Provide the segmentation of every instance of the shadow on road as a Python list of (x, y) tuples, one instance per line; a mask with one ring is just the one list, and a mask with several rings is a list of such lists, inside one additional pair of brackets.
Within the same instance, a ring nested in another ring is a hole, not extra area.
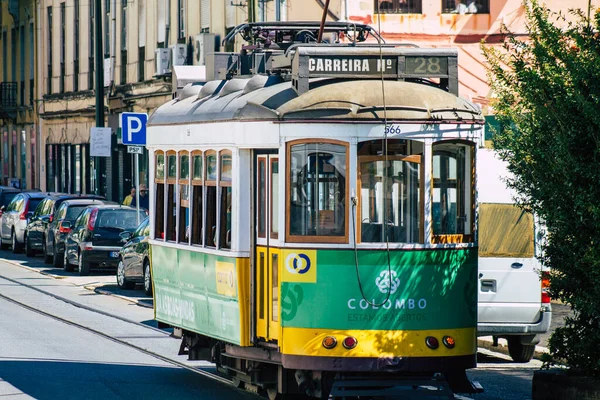
[(148, 399), (153, 398), (200, 399), (248, 399), (257, 397), (250, 394), (240, 392), (227, 385), (196, 374), (187, 370), (166, 365), (162, 366), (155, 365), (151, 366), (140, 364), (99, 363), (71, 360), (66, 361), (49, 359), (19, 360), (4, 360), (0, 364), (0, 396), (17, 397), (23, 393), (39, 400), (69, 399)]

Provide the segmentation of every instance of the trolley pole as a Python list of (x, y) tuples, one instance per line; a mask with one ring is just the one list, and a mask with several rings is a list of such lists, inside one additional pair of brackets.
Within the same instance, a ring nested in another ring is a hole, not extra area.
[[(104, 127), (104, 108), (103, 104), (104, 90), (104, 81), (102, 41), (102, 4), (101, 0), (94, 0), (95, 4), (95, 13), (94, 17), (95, 29), (95, 66), (96, 70), (95, 77), (95, 87), (96, 91), (95, 102), (96, 114), (95, 112), (96, 127)], [(101, 194), (100, 190), (101, 180), (100, 164), (101, 157), (95, 157), (95, 163), (96, 189), (96, 194)]]

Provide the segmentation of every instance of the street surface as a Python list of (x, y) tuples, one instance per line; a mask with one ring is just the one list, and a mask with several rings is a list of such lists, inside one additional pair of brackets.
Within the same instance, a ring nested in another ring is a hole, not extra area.
[[(152, 299), (144, 296), (143, 290), (118, 290), (114, 274), (82, 277), (44, 264), (40, 257), (30, 258), (0, 250), (0, 339), (0, 398), (67, 399), (71, 398), (108, 399), (196, 398), (209, 399), (257, 399), (255, 395), (239, 391), (227, 384), (196, 373), (189, 369), (215, 373), (211, 364), (186, 360), (186, 356), (177, 356), (180, 340), (171, 338), (168, 332), (157, 329), (153, 318)], [(484, 393), (460, 397), (482, 400), (531, 400), (531, 383), (533, 372), (541, 367), (541, 362), (535, 359), (526, 364), (514, 364), (509, 357), (496, 352), (480, 349), (478, 356), (478, 368), (468, 372), (470, 378), (479, 382), (485, 389)], [(25, 304), (29, 309), (9, 301), (6, 297)], [(560, 315), (568, 314), (565, 306), (559, 306)], [(55, 318), (71, 321), (82, 326), (71, 325)]]

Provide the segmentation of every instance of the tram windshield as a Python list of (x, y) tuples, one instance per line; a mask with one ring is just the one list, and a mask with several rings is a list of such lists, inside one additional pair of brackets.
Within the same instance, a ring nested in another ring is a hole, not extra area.
[(293, 236), (324, 236), (345, 238), (346, 232), (346, 169), (347, 165), (346, 146), (332, 143), (303, 143), (290, 146), (290, 210), (289, 233)]
[[(359, 145), (359, 162), (360, 212), (360, 241), (368, 243), (381, 243), (385, 242), (400, 243), (419, 243), (421, 239), (421, 165), (421, 155), (407, 155), (408, 149), (406, 141), (390, 140), (386, 146), (388, 155), (383, 155), (380, 142), (367, 142)], [(416, 143), (412, 147), (422, 151), (422, 144)]]

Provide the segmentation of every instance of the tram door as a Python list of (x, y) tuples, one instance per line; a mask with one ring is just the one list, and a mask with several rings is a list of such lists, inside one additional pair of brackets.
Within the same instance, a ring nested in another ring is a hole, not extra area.
[(279, 337), (279, 249), (273, 246), (274, 242), (279, 239), (278, 235), (279, 213), (278, 207), (279, 201), (279, 162), (276, 154), (258, 154), (256, 158), (256, 173), (255, 192), (257, 197), (255, 210), (256, 232), (256, 268), (255, 287), (256, 321), (256, 336), (267, 341), (276, 341)]

